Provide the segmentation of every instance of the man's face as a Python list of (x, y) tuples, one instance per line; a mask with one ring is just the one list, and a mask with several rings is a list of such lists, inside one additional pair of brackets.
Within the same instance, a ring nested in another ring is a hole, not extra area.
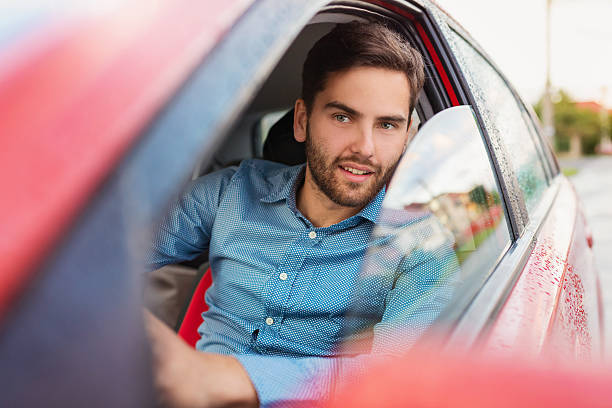
[(301, 131), (296, 127), (296, 140), (306, 142), (307, 171), (321, 191), (336, 204), (347, 207), (362, 207), (368, 204), (390, 178), (404, 149), (407, 138), (410, 92), (409, 83), (404, 73), (380, 68), (360, 67), (332, 74), (328, 78), (325, 89), (316, 95), (310, 115), (297, 117), (306, 122)]

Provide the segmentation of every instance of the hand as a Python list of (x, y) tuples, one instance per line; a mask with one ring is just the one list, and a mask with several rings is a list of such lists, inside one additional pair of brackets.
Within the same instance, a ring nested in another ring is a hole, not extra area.
[(247, 373), (239, 362), (234, 357), (197, 351), (189, 346), (172, 331), (149, 312), (145, 311), (145, 323), (152, 345), (155, 384), (163, 403), (170, 407), (176, 408), (233, 407), (255, 407), (259, 405), (255, 389)]

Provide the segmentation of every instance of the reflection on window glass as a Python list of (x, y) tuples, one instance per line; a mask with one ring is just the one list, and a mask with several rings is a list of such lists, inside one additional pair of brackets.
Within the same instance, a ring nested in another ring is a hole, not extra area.
[(348, 331), (369, 340), (365, 342), (371, 351), (382, 352), (409, 347), (442, 316), (448, 316), (461, 311), (482, 285), (510, 243), (510, 235), (501, 198), (481, 135), (470, 107), (463, 106), (448, 109), (431, 118), (413, 140), (401, 161), (387, 192), (378, 222), (374, 230), (354, 298), (354, 306), (348, 320)]
[(497, 71), (472, 47), (453, 31), (454, 35), (451, 42), (475, 99), (488, 131), (490, 135), (503, 141), (510, 155), (518, 181), (526, 202), (527, 209), (531, 211), (547, 186), (547, 181), (542, 163), (542, 159), (537, 150), (531, 133), (525, 121), (524, 113), (513, 94)]

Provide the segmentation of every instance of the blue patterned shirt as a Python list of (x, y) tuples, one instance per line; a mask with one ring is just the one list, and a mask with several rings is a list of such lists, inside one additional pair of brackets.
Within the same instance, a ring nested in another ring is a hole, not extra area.
[[(194, 180), (161, 224), (149, 262), (153, 268), (194, 258), (208, 248), (213, 284), (204, 295), (210, 309), (203, 314), (204, 322), (199, 329), (201, 337), (195, 348), (203, 351), (235, 355), (250, 375), (263, 407), (291, 400), (319, 399), (330, 388), (327, 380), (312, 387), (313, 378), (336, 371), (337, 347), (345, 334), (346, 316), (354, 301), (354, 291), (372, 230), (379, 214), (384, 196), (384, 189), (359, 213), (332, 226), (316, 228), (296, 207), (296, 192), (303, 182), (304, 166), (289, 167), (276, 163), (253, 159), (243, 161), (239, 167), (227, 168)], [(368, 316), (356, 319), (357, 326), (367, 327), (370, 321), (382, 321), (377, 327), (384, 333), (385, 322), (392, 321), (407, 311), (420, 317), (410, 323), (411, 335), (415, 337), (435, 319), (441, 307), (414, 307), (414, 299), (424, 295), (421, 289), (432, 286), (426, 279), (440, 280), (430, 270), (440, 269), (440, 260), (422, 251), (413, 251), (410, 257), (391, 261), (390, 269), (414, 270), (426, 266), (427, 270), (404, 286), (415, 292), (411, 298), (394, 295), (399, 276), (386, 273), (371, 279), (366, 290), (357, 297), (368, 309)], [(385, 335), (378, 335), (382, 344), (389, 344)], [(449, 255), (442, 255), (443, 261), (448, 263)]]

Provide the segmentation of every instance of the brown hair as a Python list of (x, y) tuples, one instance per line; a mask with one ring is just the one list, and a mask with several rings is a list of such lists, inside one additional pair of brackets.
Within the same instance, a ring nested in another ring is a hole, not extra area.
[(377, 22), (364, 23), (356, 22), (338, 24), (334, 29), (317, 41), (309, 52), (304, 63), (302, 75), (302, 95), (308, 112), (311, 111), (316, 94), (324, 89), (329, 74), (363, 66), (384, 68), (405, 73), (410, 84), (410, 114), (414, 108), (418, 94), (423, 86), (424, 80), (424, 66), (422, 58), (419, 52), (408, 44), (406, 40), (398, 33)]

